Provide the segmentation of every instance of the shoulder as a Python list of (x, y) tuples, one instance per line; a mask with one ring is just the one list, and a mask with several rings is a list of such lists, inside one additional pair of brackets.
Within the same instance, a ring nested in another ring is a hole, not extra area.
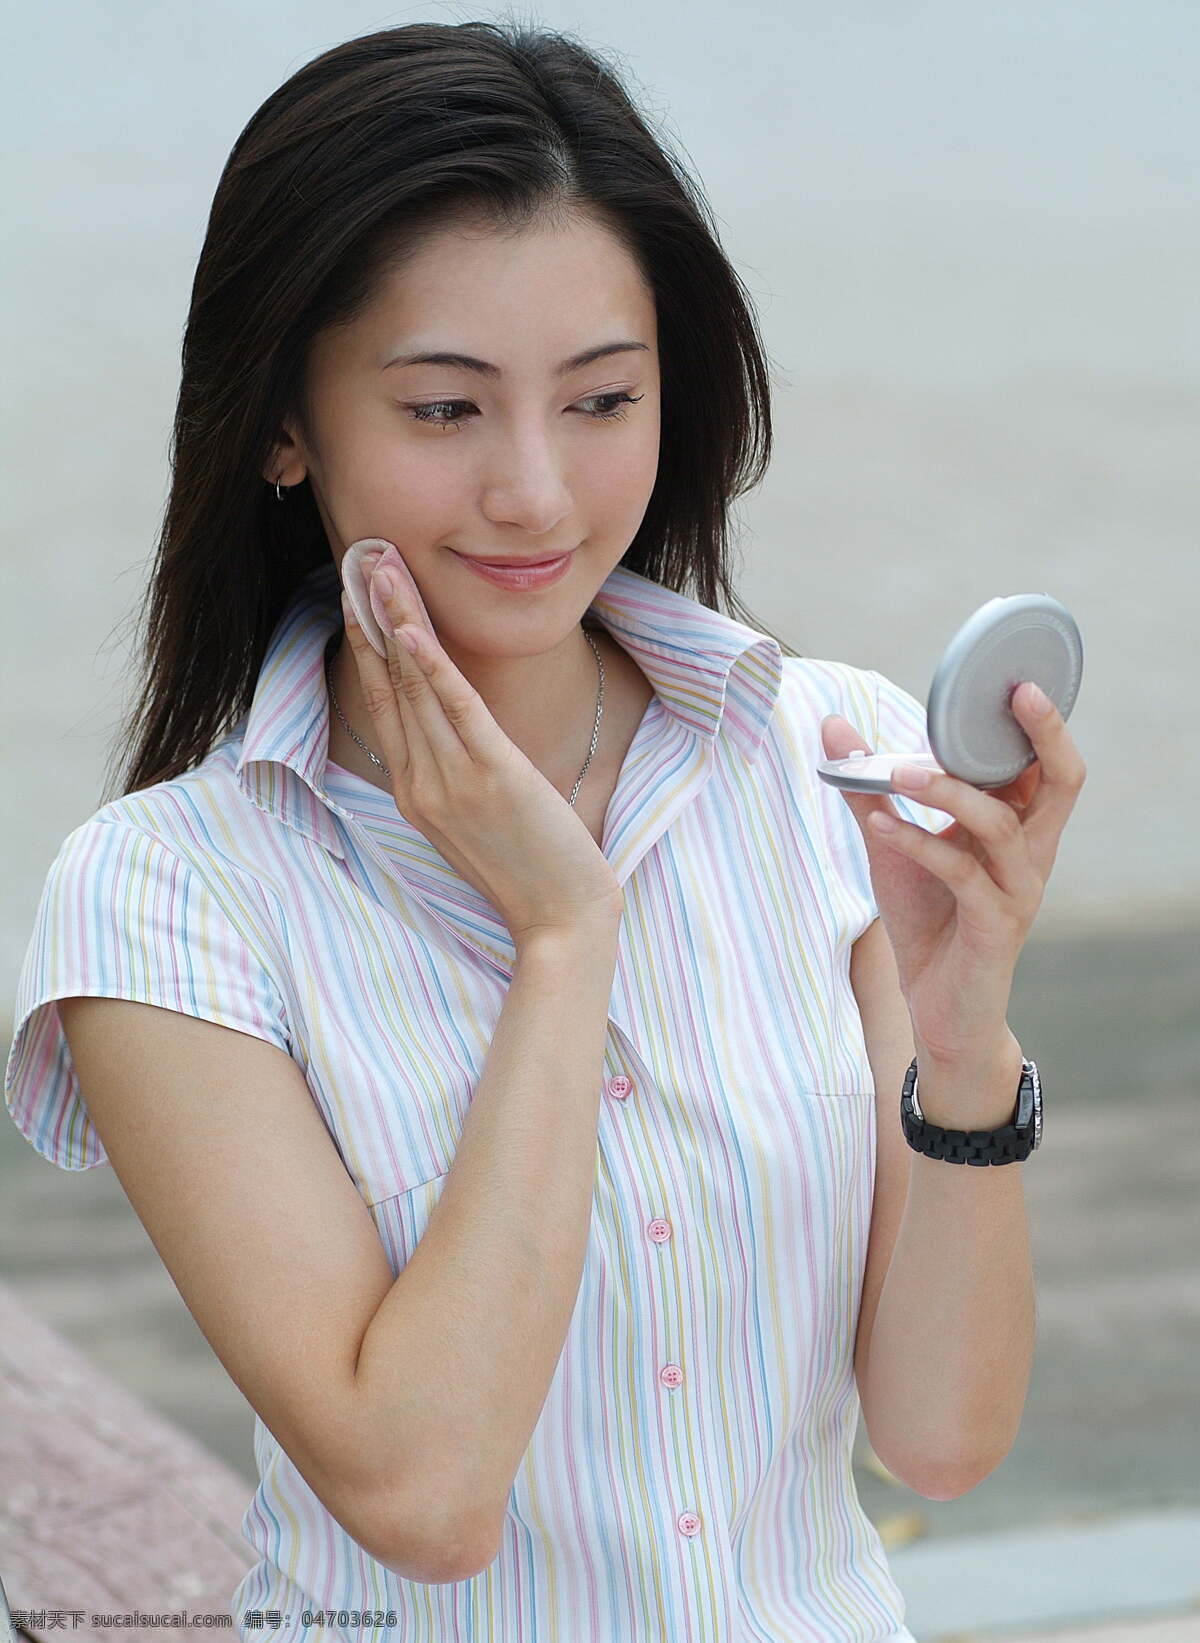
[(782, 657), (781, 683), (774, 719), (783, 734), (819, 740), (821, 719), (831, 714), (839, 714), (857, 727), (868, 740), (873, 740), (876, 722), (879, 674), (839, 659), (805, 657)]
[(268, 820), (238, 787), (235, 759), (220, 763), (211, 759), (176, 777), (118, 797), (101, 806), (63, 838), (49, 874), (94, 901), (101, 896), (108, 905), (146, 896), (151, 885), (182, 912), (198, 906), (197, 897), (208, 899), (227, 912), (236, 908), (239, 925), (256, 929), (269, 922), (267, 889), (272, 881), (271, 846), (265, 837)]
[(204, 811), (230, 811), (238, 786), (236, 770), (237, 748), (226, 741), (194, 767), (171, 778), (118, 796), (96, 810), (88, 821), (124, 823), (154, 834), (167, 833), (180, 827), (187, 815)]
[(207, 808), (201, 785), (185, 776), (106, 803), (65, 837), (46, 873), (14, 998), (14, 1031), (6, 1069), (6, 1100), (14, 1120), (39, 1151), (61, 1167), (82, 1168), (106, 1157), (88, 1120), (56, 1003), (69, 997), (104, 997), (139, 1002), (206, 1019), (267, 1040), (289, 1052), (286, 952), (276, 933), (278, 897), (269, 900), (255, 874), (225, 846), (220, 816)]
[(224, 743), (194, 768), (174, 777), (114, 798), (95, 811), (75, 832), (107, 828), (136, 833), (165, 847), (196, 867), (219, 862), (241, 869), (252, 868), (255, 836), (264, 817), (239, 787), (236, 768), (237, 748), (231, 754)]
[(873, 748), (909, 752), (928, 751), (926, 706), (915, 695), (880, 671), (833, 659), (784, 657), (780, 699), (785, 714), (812, 724), (818, 736), (820, 720), (828, 714), (838, 713), (856, 727)]

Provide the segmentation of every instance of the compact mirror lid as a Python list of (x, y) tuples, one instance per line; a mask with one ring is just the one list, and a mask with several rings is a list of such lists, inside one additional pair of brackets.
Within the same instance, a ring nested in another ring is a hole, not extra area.
[(983, 789), (1008, 785), (1036, 758), (1036, 751), (1010, 706), (1017, 685), (1030, 679), (1043, 689), (1066, 720), (1071, 715), (1081, 684), (1083, 649), (1078, 626), (1066, 606), (1046, 593), (997, 596), (979, 607), (953, 635), (936, 668), (927, 699), (926, 718), (930, 754), (876, 752), (818, 761), (817, 774), (829, 785), (865, 792), (890, 793), (892, 769), (902, 763), (949, 774)]
[(1033, 747), (1009, 705), (1013, 691), (1025, 679), (1037, 682), (1068, 720), (1080, 689), (1083, 655), (1081, 636), (1073, 616), (1061, 602), (1042, 592), (995, 597), (978, 608), (955, 633), (936, 668), (926, 704), (929, 745), (943, 770), (980, 788), (1007, 785), (1036, 757)]

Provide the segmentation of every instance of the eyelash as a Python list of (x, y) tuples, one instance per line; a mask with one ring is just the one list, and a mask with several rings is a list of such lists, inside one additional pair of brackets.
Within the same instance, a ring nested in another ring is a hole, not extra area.
[[(444, 427), (461, 425), (461, 421), (443, 421), (424, 413), (444, 410), (449, 407), (470, 406), (469, 400), (445, 400), (407, 408), (411, 417), (418, 421), (431, 425)], [(645, 395), (631, 396), (623, 391), (614, 391), (609, 393), (590, 396), (591, 401), (613, 400), (627, 404), (637, 404)], [(602, 412), (591, 411), (584, 414), (595, 420), (620, 420), (628, 415), (624, 407)]]

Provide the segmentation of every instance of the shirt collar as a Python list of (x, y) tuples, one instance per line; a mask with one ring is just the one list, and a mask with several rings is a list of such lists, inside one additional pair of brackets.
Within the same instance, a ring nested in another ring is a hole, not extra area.
[[(586, 615), (599, 622), (639, 664), (667, 712), (697, 737), (713, 743), (723, 729), (748, 763), (756, 761), (782, 682), (782, 650), (775, 639), (619, 565), (599, 589)], [(323, 661), (329, 636), (341, 625), (338, 570), (331, 560), (316, 567), (300, 583), (271, 636), (244, 726), (236, 770), (240, 786), (250, 800), (340, 856), (345, 854), (324, 789), (330, 723)]]

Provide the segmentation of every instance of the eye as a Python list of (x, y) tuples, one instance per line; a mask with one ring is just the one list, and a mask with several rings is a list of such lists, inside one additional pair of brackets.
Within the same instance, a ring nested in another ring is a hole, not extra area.
[(607, 401), (613, 402), (613, 408), (606, 411), (584, 413), (597, 419), (612, 420), (622, 419), (628, 414), (623, 406), (638, 403), (645, 395), (631, 396), (623, 390), (595, 396), (586, 402), (595, 404)]
[[(469, 400), (447, 400), (406, 407), (410, 416), (415, 420), (435, 426), (449, 427), (458, 425), (465, 419), (448, 415), (444, 417), (438, 413), (451, 413), (462, 408), (472, 411), (476, 409)], [(583, 412), (585, 416), (595, 420), (621, 420), (628, 414), (623, 406), (640, 402), (644, 395), (632, 396), (624, 391), (612, 391), (603, 394), (592, 396), (581, 404), (599, 404), (611, 402), (611, 409)]]

